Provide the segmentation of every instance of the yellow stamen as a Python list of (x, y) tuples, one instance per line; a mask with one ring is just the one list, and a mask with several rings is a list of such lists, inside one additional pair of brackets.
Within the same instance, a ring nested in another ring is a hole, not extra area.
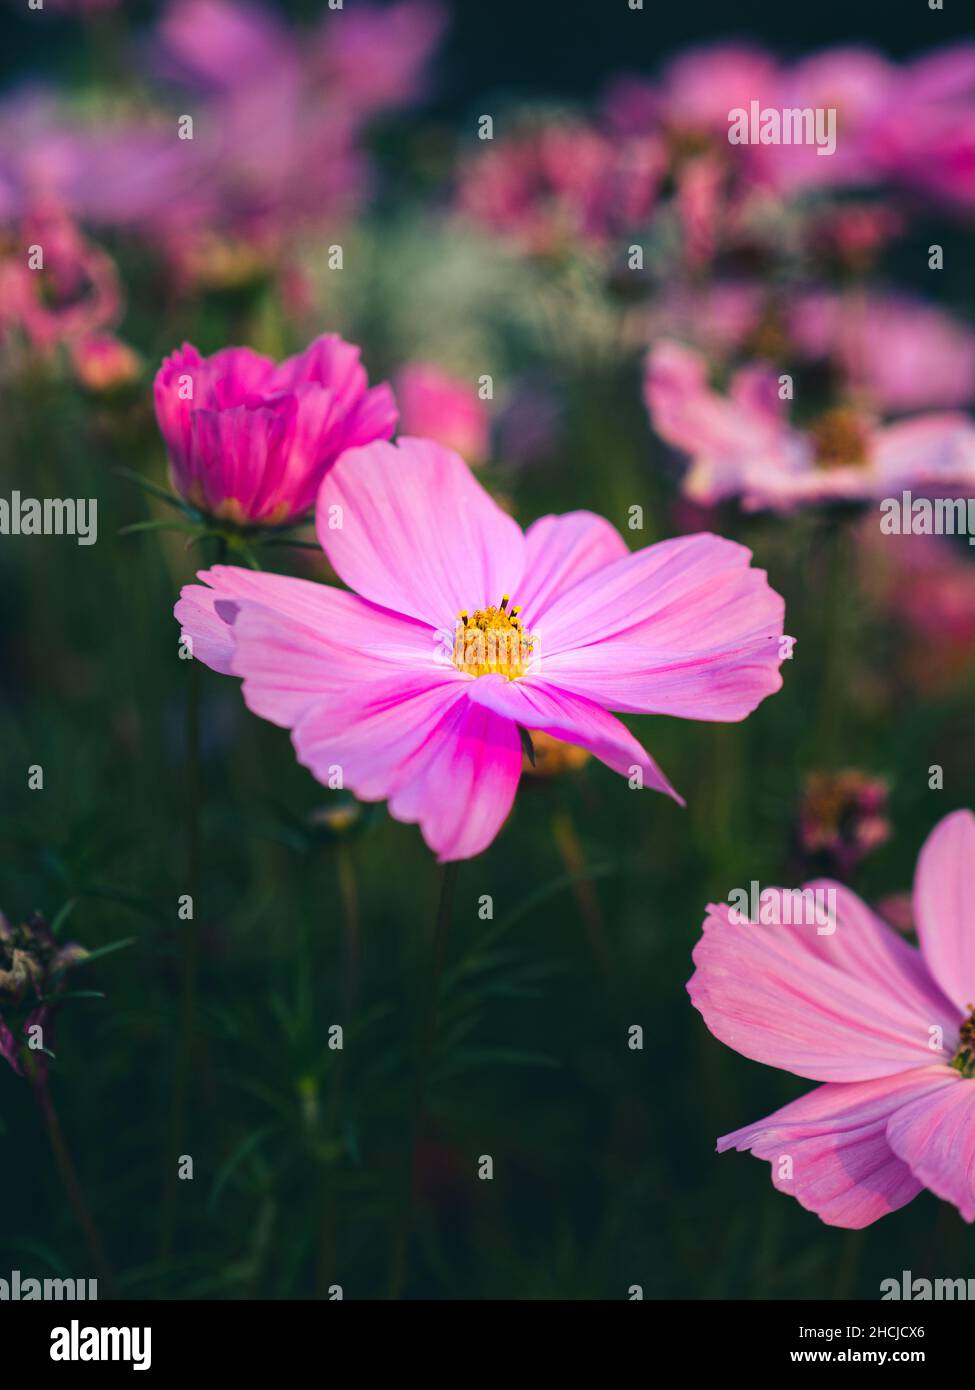
[(535, 639), (525, 631), (521, 619), (516, 616), (520, 608), (507, 609), (511, 597), (505, 593), (499, 605), (476, 611), (469, 615), (467, 610), (461, 611), (455, 631), (453, 660), (458, 669), (474, 676), (497, 673), (510, 680), (524, 674), (533, 654)]

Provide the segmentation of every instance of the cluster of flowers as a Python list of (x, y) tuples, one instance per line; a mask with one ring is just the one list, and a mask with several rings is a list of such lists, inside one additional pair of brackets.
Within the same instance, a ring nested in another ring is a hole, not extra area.
[[(171, 288), (234, 286), (259, 273), (284, 273), (285, 251), (303, 232), (338, 224), (358, 209), (371, 184), (371, 168), (362, 137), (373, 119), (417, 100), (424, 93), (426, 67), (442, 33), (444, 17), (435, 0), (396, 0), (390, 5), (359, 4), (299, 38), (267, 8), (229, 0), (171, 0), (152, 35), (135, 45), (131, 63), (153, 94), (105, 104), (103, 94), (76, 104), (56, 90), (31, 85), (11, 92), (0, 106), (0, 342), (22, 338), (43, 355), (66, 346), (83, 386), (96, 390), (127, 383), (139, 374), (138, 357), (114, 335), (125, 306), (113, 260), (89, 238), (107, 232), (137, 239), (163, 257)], [(85, 14), (112, 1), (82, 5)]]
[[(748, 509), (789, 510), (807, 503), (866, 502), (905, 488), (969, 489), (975, 481), (975, 428), (965, 410), (975, 400), (975, 336), (968, 327), (925, 300), (864, 281), (867, 273), (916, 212), (935, 203), (945, 212), (968, 216), (975, 205), (975, 45), (951, 47), (899, 66), (868, 49), (832, 49), (786, 67), (760, 49), (724, 44), (680, 55), (653, 81), (622, 77), (608, 90), (596, 119), (544, 117), (500, 135), (460, 167), (456, 210), (534, 257), (584, 253), (601, 258), (613, 275), (652, 290), (648, 306), (637, 311), (630, 338), (648, 345), (644, 396), (655, 433), (689, 461), (682, 484), (689, 499), (707, 505), (735, 497)], [(729, 117), (754, 106), (764, 110), (833, 110), (838, 133), (835, 152), (823, 159), (815, 144), (730, 144)]]

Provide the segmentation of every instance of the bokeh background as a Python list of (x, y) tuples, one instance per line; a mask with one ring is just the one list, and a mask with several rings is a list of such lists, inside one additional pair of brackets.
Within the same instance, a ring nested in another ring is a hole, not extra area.
[[(687, 44), (744, 36), (785, 60), (857, 39), (901, 60), (962, 37), (958, 14), (860, 4), (684, 6), (462, 4), (416, 8), (384, 68), (381, 25), (345, 67), (332, 57), (308, 77), (310, 110), (324, 91), (327, 107), (296, 181), (269, 177), (284, 94), (268, 83), (265, 109), (235, 107), (227, 70), (205, 73), (220, 44), (202, 41), (203, 12), (170, 29), (179, 10), (150, 5), (46, 5), (42, 15), (5, 0), (0, 121), (0, 232), (5, 256), (17, 257), (29, 216), (58, 216), (115, 265), (121, 301), (107, 328), (134, 358), (85, 355), (0, 311), (0, 495), (97, 497), (99, 543), (85, 548), (64, 537), (0, 537), (0, 906), (13, 922), (37, 908), (90, 950), (128, 943), (85, 966), (84, 987), (105, 995), (66, 1001), (59, 1015), (50, 1090), (125, 1297), (315, 1298), (338, 1282), (348, 1297), (384, 1297), (401, 1201), (416, 1048), (439, 876), (416, 830), (319, 786), (295, 762), (286, 734), (248, 715), (235, 683), (179, 660), (171, 605), (210, 552), (163, 531), (118, 532), (166, 516), (165, 505), (119, 469), (166, 487), (165, 457), (152, 414), (151, 379), (161, 357), (187, 338), (206, 353), (237, 342), (280, 356), (331, 330), (362, 346), (371, 381), (395, 379), (407, 362), (433, 361), (462, 381), (495, 378), (481, 479), (525, 523), (545, 512), (588, 507), (613, 519), (634, 547), (702, 525), (746, 541), (786, 601), (786, 630), (799, 639), (781, 691), (741, 726), (634, 718), (632, 726), (687, 800), (687, 810), (627, 785), (598, 764), (525, 780), (511, 819), (488, 853), (462, 866), (423, 1130), (406, 1294), (432, 1298), (618, 1299), (637, 1283), (647, 1299), (873, 1297), (888, 1275), (965, 1276), (971, 1240), (957, 1213), (926, 1194), (863, 1234), (833, 1230), (772, 1189), (764, 1163), (714, 1152), (714, 1139), (803, 1093), (807, 1083), (741, 1059), (710, 1036), (684, 993), (705, 904), (752, 880), (793, 883), (825, 867), (911, 928), (906, 904), (916, 852), (939, 817), (972, 799), (975, 565), (965, 542), (891, 553), (877, 547), (875, 514), (744, 515), (732, 502), (702, 513), (680, 497), (681, 464), (650, 429), (640, 385), (655, 312), (676, 273), (695, 291), (720, 273), (713, 263), (676, 271), (665, 235), (637, 289), (619, 270), (618, 249), (641, 235), (528, 248), (457, 214), (457, 185), (478, 150), (476, 117), (594, 120), (610, 81), (624, 70), (652, 79)], [(28, 1083), (0, 1072), (0, 1273), (92, 1274)], [(972, 315), (971, 211), (913, 192), (900, 232), (882, 241), (858, 276), (932, 301), (970, 328)], [(190, 889), (192, 799), (199, 797), (198, 999), (187, 1020), (178, 897)], [(262, 10), (262, 52), (355, 14), (307, 2)], [(156, 136), (187, 110), (210, 162), (188, 173)], [(202, 779), (195, 790), (186, 755), (191, 681), (201, 688)], [(759, 284), (786, 275), (778, 222), (747, 271)], [(267, 565), (325, 578), (313, 552), (281, 550)], [(805, 257), (804, 280), (832, 288), (851, 270)], [(112, 150), (71, 144), (73, 132), (121, 131)], [(194, 1161), (193, 1181), (172, 1182), (175, 1141)], [(923, 250), (934, 239), (946, 246), (945, 272), (932, 276)], [(347, 1010), (350, 936), (358, 941), (354, 1012)], [(870, 206), (901, 211), (899, 191), (881, 187)], [(328, 1049), (329, 1026), (347, 1020), (344, 1053)], [(388, 75), (386, 89), (363, 96), (363, 71)], [(189, 1087), (178, 1097), (181, 1052), (190, 1046)], [(928, 790), (929, 765), (945, 767), (945, 791)], [(405, 66), (403, 33), (426, 35)], [(28, 790), (28, 766), (44, 767), (44, 790)], [(494, 1157), (494, 1181), (476, 1179), (482, 1154)], [(478, 918), (480, 895), (494, 896), (494, 922)], [(346, 253), (341, 273), (327, 269), (331, 244)], [(626, 530), (632, 506), (644, 508), (644, 530)], [(643, 1050), (626, 1046), (632, 1024), (644, 1028)], [(37, 188), (59, 190), (39, 210)]]

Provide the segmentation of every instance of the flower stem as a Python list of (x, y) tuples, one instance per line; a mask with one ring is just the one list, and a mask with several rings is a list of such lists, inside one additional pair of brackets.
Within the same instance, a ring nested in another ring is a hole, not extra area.
[[(342, 979), (340, 1006), (344, 1033), (346, 1042), (353, 1024), (358, 1003), (358, 988), (360, 964), (360, 925), (359, 900), (354, 861), (349, 844), (343, 840), (337, 845), (335, 854), (342, 911), (343, 946)], [(336, 1262), (336, 1188), (332, 1164), (326, 1159), (322, 1163), (321, 1208), (317, 1288), (319, 1298), (326, 1298), (334, 1277)], [(344, 1045), (336, 1061), (334, 1078), (324, 1130), (325, 1140), (329, 1142), (340, 1125), (344, 1110), (346, 1051)]]
[(32, 1088), (43, 1118), (51, 1147), (65, 1191), (82, 1231), (97, 1274), (109, 1296), (114, 1294), (114, 1277), (101, 1237), (67, 1146), (55, 1107), (46, 1083), (34, 1068), (31, 1075)]
[(200, 906), (199, 895), (201, 858), (200, 827), (201, 750), (200, 745), (200, 665), (194, 658), (190, 663), (187, 717), (187, 791), (188, 809), (187, 832), (188, 887), (194, 916), (182, 922), (182, 970), (180, 1012), (180, 1049), (169, 1117), (168, 1139), (165, 1150), (166, 1168), (160, 1253), (161, 1259), (167, 1259), (172, 1249), (175, 1225), (178, 1169), (177, 1160), (182, 1150), (191, 1071), (196, 1048), (196, 1023), (200, 944), (196, 916)]
[(390, 1263), (389, 1298), (395, 1300), (401, 1296), (405, 1278), (413, 1215), (415, 1184), (422, 1116), (437, 1025), (437, 1016), (448, 932), (452, 916), (459, 862), (446, 863), (443, 869), (432, 951), (430, 975), (420, 1031), (420, 1041), (411, 1115), (409, 1161), (406, 1173), (406, 1182), (400, 1214), (394, 1234)]

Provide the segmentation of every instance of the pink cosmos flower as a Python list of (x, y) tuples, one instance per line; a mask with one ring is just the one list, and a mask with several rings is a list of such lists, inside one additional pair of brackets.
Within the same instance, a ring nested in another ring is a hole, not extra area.
[(966, 1222), (975, 1219), (975, 921), (969, 876), (975, 852), (975, 815), (965, 809), (944, 817), (923, 846), (915, 874), (914, 905), (921, 952), (910, 946), (846, 887), (823, 881), (806, 888), (835, 891), (835, 930), (820, 932), (815, 925), (734, 924), (727, 905), (711, 906), (694, 957), (696, 969), (687, 989), (712, 1034), (745, 1056), (826, 1083), (760, 1121), (718, 1139), (718, 1150), (748, 1150), (771, 1163), (773, 1184), (830, 1224), (857, 1230), (908, 1203), (925, 1187), (957, 1207)]
[(457, 202), (462, 213), (488, 229), (512, 238), (531, 254), (546, 255), (577, 243), (601, 247), (616, 234), (645, 224), (654, 208), (665, 165), (662, 148), (655, 138), (612, 139), (583, 122), (559, 120), (525, 128), (491, 144), (461, 168)]
[[(7, 326), (18, 326), (41, 352), (51, 352), (59, 343), (69, 344), (116, 322), (122, 313), (122, 292), (115, 263), (106, 253), (85, 238), (73, 220), (58, 208), (46, 207), (33, 212), (22, 224), (16, 252), (0, 262), (0, 315)], [(37, 258), (35, 269), (30, 265), (30, 257)]]
[(839, 365), (849, 386), (880, 410), (901, 413), (930, 408), (947, 408), (969, 405), (975, 397), (975, 333), (933, 305), (910, 296), (890, 293), (844, 296), (824, 291), (799, 296), (790, 315), (789, 330), (791, 339), (806, 359), (831, 358)]
[(246, 347), (227, 348), (206, 359), (189, 344), (165, 359), (156, 376), (154, 389), (157, 420), (168, 450), (173, 487), (201, 510), (237, 524), (276, 526), (294, 522), (308, 511), (324, 474), (343, 450), (393, 435), (397, 410), (388, 384), (369, 388), (358, 348), (331, 334), (317, 338), (305, 351), (278, 364)]
[(458, 452), (472, 464), (482, 463), (489, 454), (489, 417), (484, 403), (478, 397), (473, 379), (466, 381), (452, 376), (433, 364), (417, 362), (409, 364), (398, 373), (395, 383), (395, 393), (399, 408), (401, 431), (406, 434), (430, 438)]
[(76, 378), (85, 389), (94, 392), (108, 392), (129, 384), (138, 378), (142, 370), (139, 356), (131, 347), (111, 333), (97, 333), (84, 338), (73, 344), (71, 350), (71, 360)]
[(347, 451), (327, 474), (318, 496), (317, 533), (331, 565), (353, 593), (295, 578), (216, 565), (183, 591), (175, 612), (198, 657), (216, 670), (243, 678), (243, 696), (251, 711), (291, 731), (297, 757), (322, 783), (341, 781), (363, 801), (387, 800), (394, 819), (416, 824), (442, 862), (474, 856), (491, 844), (512, 807), (523, 763), (519, 726), (583, 747), (616, 771), (679, 799), (657, 765), (610, 709), (713, 721), (740, 721), (779, 686), (783, 603), (741, 545), (707, 534), (666, 541), (632, 554), (611, 524), (588, 511), (542, 517), (525, 532), (483, 490), (461, 458), (430, 440), (403, 438)]
[(778, 370), (764, 364), (752, 364), (734, 373), (724, 395), (710, 385), (706, 361), (701, 355), (676, 342), (660, 341), (648, 355), (643, 395), (654, 429), (664, 440), (692, 457), (683, 490), (692, 500), (709, 503), (737, 495), (745, 508), (787, 510), (803, 504), (864, 501), (883, 497), (902, 489), (961, 488), (975, 485), (975, 426), (964, 414), (935, 413), (885, 425), (864, 410), (843, 406), (827, 411), (804, 430), (790, 423), (787, 403), (779, 399)]

